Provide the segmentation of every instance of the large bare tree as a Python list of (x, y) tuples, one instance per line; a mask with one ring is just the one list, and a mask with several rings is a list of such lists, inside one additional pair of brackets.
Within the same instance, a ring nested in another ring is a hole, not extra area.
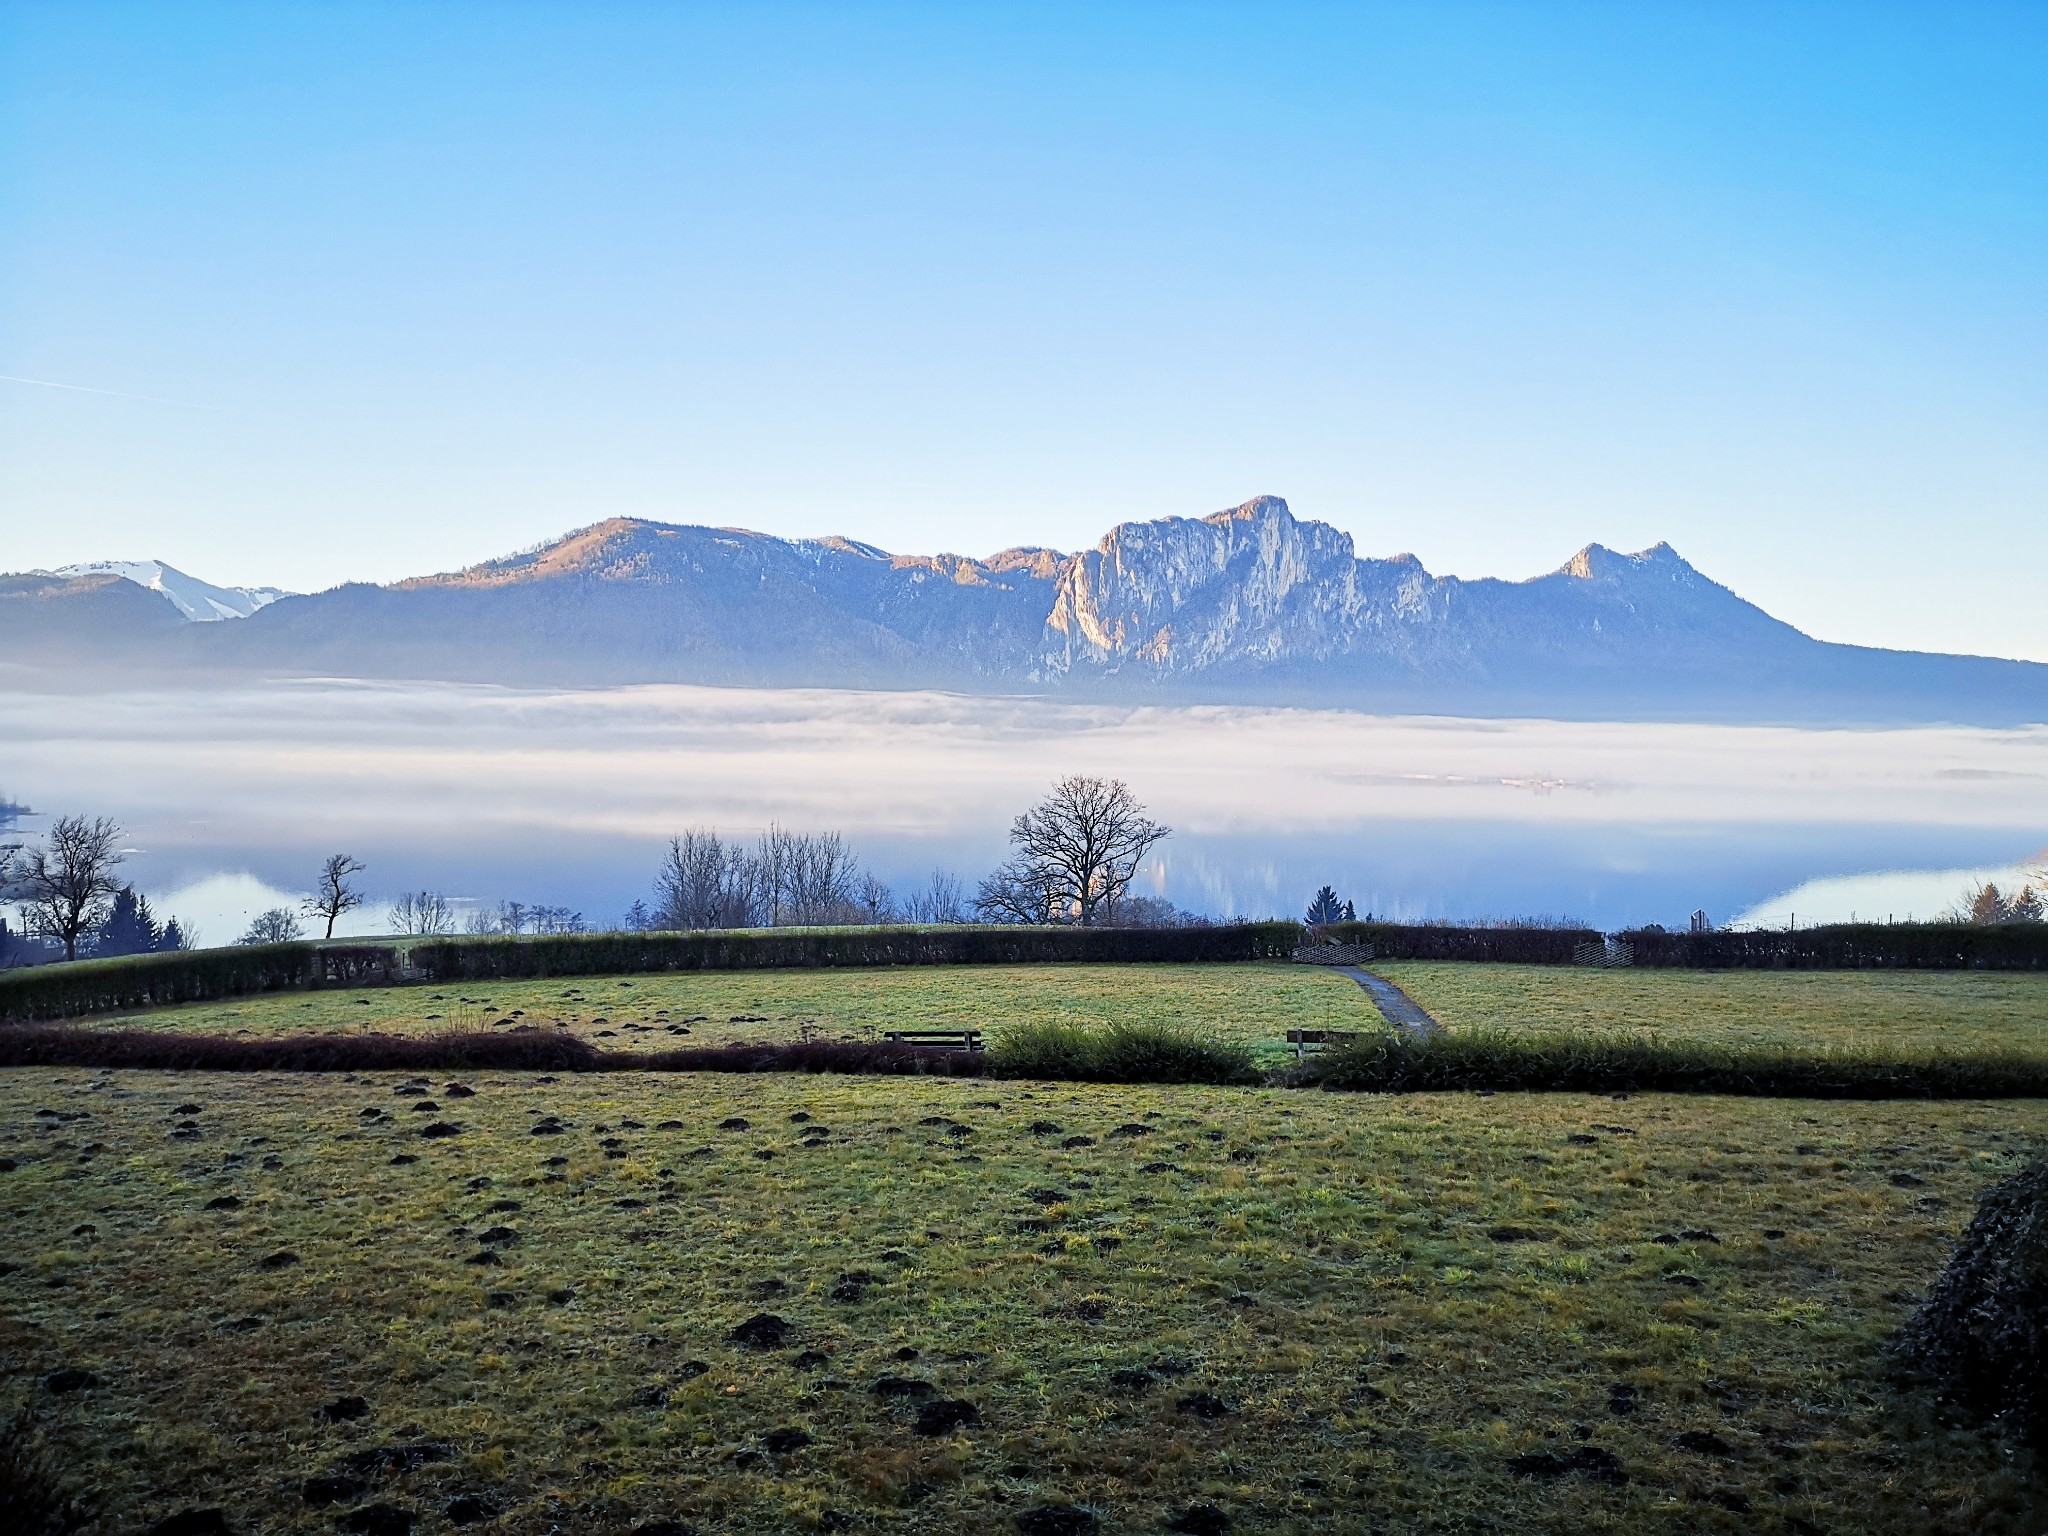
[(323, 864), (313, 894), (304, 900), (301, 907), (309, 916), (324, 919), (324, 937), (332, 939), (334, 925), (339, 917), (364, 903), (365, 898), (350, 882), (353, 876), (364, 872), (366, 866), (348, 855), (339, 853), (327, 857)]
[(981, 884), (976, 901), (978, 915), (996, 921), (1093, 925), (1109, 921), (1146, 854), (1172, 830), (1151, 820), (1130, 788), (1121, 781), (1076, 774), (1060, 782), (1044, 800), (1015, 819), (1009, 836), (1014, 851), (1005, 864)]
[(123, 830), (112, 819), (71, 816), (54, 821), (42, 845), (13, 858), (11, 871), (3, 871), (9, 897), (20, 903), (30, 933), (62, 942), (66, 960), (76, 959), (80, 936), (97, 929), (108, 917), (114, 895), (122, 888), (113, 873), (124, 857), (119, 847)]
[(423, 891), (403, 894), (393, 908), (390, 919), (391, 932), (400, 935), (434, 936), (452, 934), (455, 930), (454, 914), (449, 902), (440, 892)]

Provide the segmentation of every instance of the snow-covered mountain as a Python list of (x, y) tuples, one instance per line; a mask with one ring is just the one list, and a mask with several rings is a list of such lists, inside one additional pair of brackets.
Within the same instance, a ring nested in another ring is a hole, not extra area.
[(1628, 555), (1591, 544), (1554, 571), (1522, 581), (1433, 576), (1413, 556), (1361, 557), (1341, 529), (1295, 517), (1282, 499), (1266, 495), (1211, 516), (1124, 523), (1080, 554), (1025, 547), (986, 557), (896, 554), (847, 538), (788, 540), (743, 530), (614, 518), (537, 549), (450, 573), (268, 601), (240, 624), (158, 624), (122, 609), (112, 576), (0, 578), (0, 662), (76, 669), (75, 658), (132, 657), (131, 669), (441, 679), (531, 686), (657, 682), (1051, 693), (1096, 699), (1295, 703), (1420, 712), (1849, 722), (1935, 720), (2005, 723), (2048, 721), (2048, 665), (1837, 646), (1813, 640), (1700, 573), (1666, 544)]
[(138, 561), (106, 561), (64, 566), (48, 574), (69, 578), (105, 575), (119, 576), (162, 595), (188, 620), (202, 623), (246, 617), (290, 593), (271, 587), (218, 587), (155, 560)]

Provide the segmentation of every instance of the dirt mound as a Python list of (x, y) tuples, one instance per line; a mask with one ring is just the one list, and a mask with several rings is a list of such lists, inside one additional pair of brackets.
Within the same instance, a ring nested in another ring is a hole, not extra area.
[(1901, 1354), (1942, 1396), (1971, 1412), (2000, 1422), (2037, 1447), (2048, 1442), (2048, 1231), (2048, 1160), (2042, 1160), (1988, 1190), (1941, 1278), (1899, 1338)]

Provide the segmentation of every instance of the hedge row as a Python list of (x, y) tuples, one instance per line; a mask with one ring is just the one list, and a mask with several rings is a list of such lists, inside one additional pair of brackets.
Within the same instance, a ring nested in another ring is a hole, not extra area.
[(1632, 946), (1636, 966), (1702, 969), (1961, 969), (2048, 970), (2048, 923), (2023, 922), (1982, 926), (1959, 924), (1846, 924), (1787, 931), (1684, 933), (1632, 931), (1617, 936)]
[(1006, 926), (822, 928), (441, 939), (413, 946), (409, 965), (426, 980), (449, 981), (686, 971), (1072, 962), (1218, 962), (1286, 958), (1302, 940), (1298, 923), (1276, 922), (1193, 928), (1135, 929)]
[(1417, 925), (1354, 921), (1322, 925), (1315, 932), (1329, 941), (1370, 946), (1376, 959), (1409, 960), (1479, 961), (1548, 965), (1572, 964), (1574, 950), (1581, 945), (1604, 943), (1604, 936), (1598, 930)]
[(0, 971), (0, 1023), (24, 1023), (316, 987), (689, 971), (1089, 961), (1163, 962), (1228, 961), (1286, 958), (1301, 940), (1299, 925), (1281, 922), (1178, 929), (1119, 929), (1004, 927), (781, 929), (675, 933), (446, 938), (412, 943), (406, 952), (393, 945), (339, 945), (308, 942), (145, 955)]
[(1477, 1090), (1609, 1093), (1656, 1091), (1742, 1096), (1842, 1099), (1975, 1099), (2048, 1097), (2048, 1057), (2013, 1054), (1812, 1050), (1728, 1047), (1624, 1037), (1482, 1032), (1376, 1037), (1317, 1056), (1282, 1075), (1291, 1085), (1374, 1092)]
[(255, 1038), (40, 1025), (0, 1030), (0, 1066), (228, 1072), (489, 1071), (599, 1072), (628, 1071), (826, 1072), (880, 1074), (977, 1075), (982, 1069), (982, 1055), (882, 1042), (797, 1042), (781, 1045), (684, 1048), (650, 1053), (602, 1051), (567, 1033), (317, 1034)]
[(159, 953), (46, 965), (0, 972), (0, 1022), (16, 1023), (156, 1007), (323, 986), (387, 985), (402, 979), (399, 952), (391, 946), (294, 943)]

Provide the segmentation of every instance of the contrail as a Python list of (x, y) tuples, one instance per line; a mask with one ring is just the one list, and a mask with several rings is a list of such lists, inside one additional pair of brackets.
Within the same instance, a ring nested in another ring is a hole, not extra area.
[(13, 382), (70, 391), (91, 393), (100, 395), (199, 410), (213, 410), (217, 408), (189, 402), (184, 402), (100, 388), (20, 376), (0, 374), (0, 381)]

